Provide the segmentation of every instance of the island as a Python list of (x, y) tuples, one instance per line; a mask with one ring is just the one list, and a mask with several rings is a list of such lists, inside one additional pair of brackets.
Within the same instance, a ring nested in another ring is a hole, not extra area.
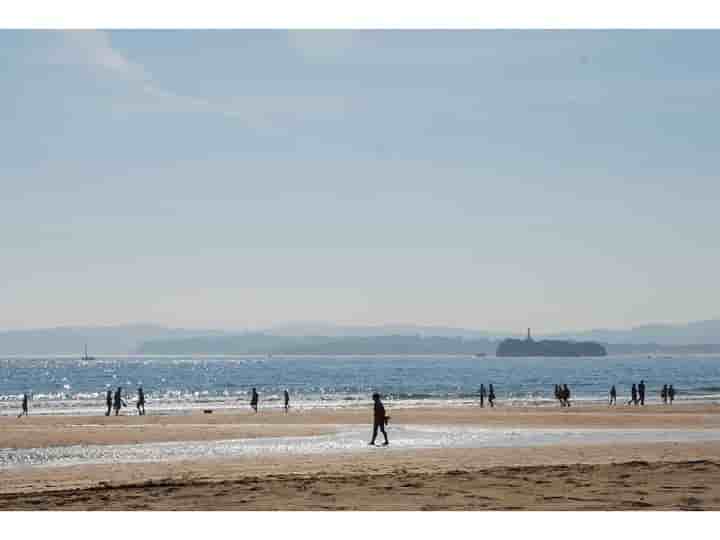
[(497, 346), (496, 356), (501, 357), (555, 356), (562, 357), (606, 356), (607, 352), (603, 345), (595, 342), (581, 342), (558, 340), (541, 340), (537, 341), (532, 339), (529, 328), (526, 339), (505, 339)]

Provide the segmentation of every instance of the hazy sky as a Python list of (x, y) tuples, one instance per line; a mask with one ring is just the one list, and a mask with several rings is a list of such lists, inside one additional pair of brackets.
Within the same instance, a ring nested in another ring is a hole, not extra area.
[(530, 325), (539, 332), (714, 318), (720, 315), (720, 203), (720, 32), (673, 31), (661, 32), (419, 32), (150, 31), (80, 32), (1, 31), (0, 36), (0, 188), (0, 328), (151, 322), (187, 327), (256, 328), (287, 321), (327, 321), (348, 324), (417, 323), (519, 331)]

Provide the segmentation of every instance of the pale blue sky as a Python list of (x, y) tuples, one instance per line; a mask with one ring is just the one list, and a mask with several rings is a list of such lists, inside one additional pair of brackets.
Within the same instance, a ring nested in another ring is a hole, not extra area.
[(1, 328), (152, 322), (185, 327), (258, 328), (287, 321), (327, 321), (348, 324), (417, 323), (519, 331), (530, 325), (539, 332), (714, 318), (720, 315), (719, 184), (720, 32), (675, 31), (587, 32), (500, 31), (394, 32), (178, 31), (77, 32), (1, 31), (0, 36), (0, 145), (2, 152), (0, 215)]

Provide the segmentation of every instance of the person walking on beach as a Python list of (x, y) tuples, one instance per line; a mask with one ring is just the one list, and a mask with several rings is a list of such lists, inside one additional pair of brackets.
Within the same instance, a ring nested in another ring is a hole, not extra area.
[(673, 385), (672, 384), (669, 386), (668, 393), (669, 403), (672, 405), (673, 402), (676, 394), (676, 392)]
[(286, 415), (289, 411), (289, 402), (290, 400), (289, 393), (287, 389), (285, 389), (284, 392), (284, 408)]
[(487, 395), (486, 390), (484, 384), (481, 384), (479, 394), (480, 392), (480, 407), (483, 408), (486, 395)]
[(661, 390), (661, 397), (663, 404), (667, 404), (668, 398), (668, 385), (664, 384)]
[(554, 395), (555, 399), (559, 401), (562, 407), (563, 405), (564, 407), (560, 394), (560, 385), (556, 384), (554, 386)]
[(138, 389), (138, 398), (136, 406), (138, 411), (138, 415), (145, 415), (145, 399), (144, 392), (141, 386)]
[(628, 402), (628, 405), (632, 404), (637, 406), (638, 402), (637, 395), (637, 388), (635, 384), (633, 382), (631, 389), (631, 398)]
[(259, 397), (255, 387), (253, 387), (252, 390), (251, 395), (251, 399), (250, 403), (251, 407), (254, 411), (256, 414), (258, 411), (258, 405)]
[(374, 403), (373, 432), (372, 439), (368, 445), (375, 445), (375, 442), (379, 428), (385, 439), (383, 446), (389, 445), (389, 443), (385, 427), (388, 422), (389, 418), (386, 414), (384, 406), (380, 399), (380, 395), (376, 391), (372, 396)]
[(18, 417), (19, 418), (22, 416), (28, 416), (28, 402), (29, 398), (27, 393), (24, 393), (23, 396), (22, 403), (21, 408), (22, 406), (22, 410)]
[(570, 407), (570, 399), (571, 393), (569, 388), (566, 383), (565, 385), (564, 383), (562, 390), (562, 395), (565, 405), (565, 406)]
[(609, 405), (616, 405), (617, 394), (615, 385), (612, 385), (611, 389), (610, 390), (610, 394)]
[(120, 411), (121, 407), (125, 407), (127, 406), (126, 402), (122, 398), (122, 387), (118, 387), (114, 395), (113, 407), (115, 411), (115, 416), (118, 416)]
[(644, 381), (645, 380), (641, 380), (640, 384), (638, 386), (639, 401), (641, 406), (645, 406), (645, 391), (646, 389)]
[(495, 394), (493, 384), (491, 384), (493, 383), (489, 384), (488, 397), (488, 403), (492, 409), (494, 406), (494, 402), (496, 397)]
[(105, 416), (110, 416), (113, 404), (113, 397), (111, 389), (107, 389), (106, 394), (106, 402), (107, 410), (105, 414)]

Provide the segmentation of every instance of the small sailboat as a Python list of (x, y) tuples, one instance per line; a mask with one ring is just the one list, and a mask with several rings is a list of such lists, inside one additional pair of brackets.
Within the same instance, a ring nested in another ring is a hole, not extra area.
[(84, 361), (88, 361), (95, 360), (95, 357), (91, 356), (88, 356), (87, 348), (87, 344), (85, 344), (84, 353), (84, 354), (81, 359)]

